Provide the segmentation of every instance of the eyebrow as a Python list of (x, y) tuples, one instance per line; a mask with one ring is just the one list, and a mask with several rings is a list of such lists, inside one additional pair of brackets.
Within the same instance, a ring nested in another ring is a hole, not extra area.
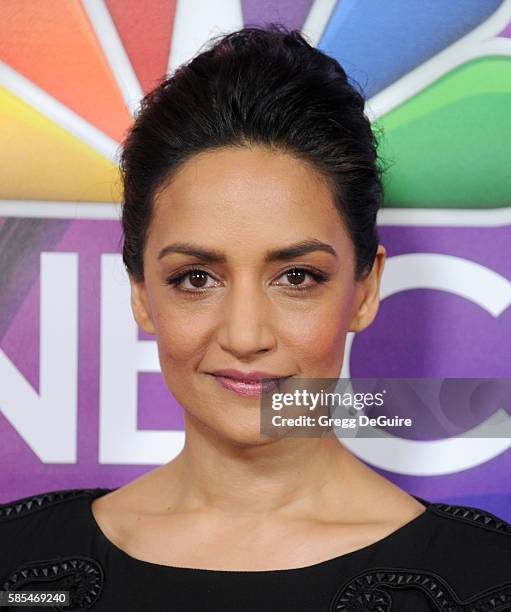
[[(265, 263), (269, 263), (277, 261), (285, 261), (313, 252), (320, 251), (328, 253), (337, 258), (337, 253), (332, 246), (317, 239), (308, 239), (279, 249), (267, 251), (265, 258)], [(224, 263), (228, 260), (223, 252), (213, 249), (206, 249), (190, 243), (184, 242), (178, 242), (169, 245), (161, 249), (157, 258), (159, 260), (172, 253), (182, 254), (191, 256), (208, 263)]]

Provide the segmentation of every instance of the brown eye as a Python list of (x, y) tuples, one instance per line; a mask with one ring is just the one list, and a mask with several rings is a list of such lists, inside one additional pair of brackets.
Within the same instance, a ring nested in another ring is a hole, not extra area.
[(296, 285), (297, 285), (301, 284), (304, 280), (306, 276), (306, 274), (305, 270), (301, 269), (295, 269), (288, 271), (286, 274), (287, 278), (291, 284)]
[(209, 279), (214, 283), (216, 282), (209, 273), (201, 269), (190, 269), (184, 272), (168, 278), (165, 283), (180, 291), (191, 293), (204, 293), (209, 289), (214, 288), (215, 284), (207, 284)]
[(197, 288), (203, 288), (204, 284), (207, 279), (208, 275), (205, 271), (195, 271), (188, 274), (190, 281), (191, 285)]
[[(280, 278), (284, 278), (287, 282), (278, 281), (277, 284), (284, 287), (292, 288), (297, 291), (306, 291), (311, 290), (328, 280), (328, 275), (317, 271), (305, 268), (292, 268), (283, 273)], [(311, 278), (312, 281), (307, 282), (307, 277)]]

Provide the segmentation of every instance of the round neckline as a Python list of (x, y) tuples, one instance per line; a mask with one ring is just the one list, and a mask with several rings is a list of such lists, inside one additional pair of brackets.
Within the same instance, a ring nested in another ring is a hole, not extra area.
[(117, 489), (115, 488), (95, 488), (86, 499), (87, 515), (97, 536), (106, 547), (132, 564), (151, 569), (171, 572), (212, 574), (219, 575), (237, 575), (241, 576), (252, 575), (278, 575), (319, 570), (345, 560), (350, 560), (368, 552), (374, 551), (410, 530), (422, 524), (427, 517), (432, 513), (432, 502), (414, 495), (411, 496), (425, 506), (425, 510), (415, 517), (392, 532), (376, 541), (355, 550), (312, 564), (301, 567), (265, 570), (225, 570), (167, 565), (151, 562), (136, 558), (120, 548), (107, 538), (97, 522), (92, 510), (92, 501)]

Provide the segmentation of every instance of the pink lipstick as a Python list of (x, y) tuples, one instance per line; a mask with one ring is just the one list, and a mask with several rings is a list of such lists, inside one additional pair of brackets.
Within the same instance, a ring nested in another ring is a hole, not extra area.
[(262, 393), (272, 392), (277, 390), (279, 381), (290, 376), (284, 375), (284, 376), (267, 372), (256, 371), (250, 372), (243, 372), (232, 369), (224, 369), (213, 372), (214, 377), (221, 386), (241, 396), (254, 398), (260, 397)]

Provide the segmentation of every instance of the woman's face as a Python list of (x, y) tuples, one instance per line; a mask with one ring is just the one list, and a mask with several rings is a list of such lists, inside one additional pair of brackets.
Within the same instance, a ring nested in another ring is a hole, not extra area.
[(214, 430), (217, 434), (239, 443), (268, 443), (260, 437), (259, 398), (242, 396), (222, 386), (213, 373), (220, 369), (235, 369), (243, 372), (262, 371), (278, 376), (293, 376), (299, 378), (336, 378), (340, 375), (347, 331), (359, 331), (369, 325), (377, 312), (379, 285), (386, 250), (380, 245), (373, 272), (364, 281), (354, 282), (355, 250), (336, 209), (330, 189), (309, 165), (286, 154), (261, 147), (237, 149), (229, 148), (202, 153), (189, 160), (157, 195), (144, 253), (144, 282), (132, 282), (132, 306), (137, 323), (149, 334), (155, 334), (163, 376), (170, 391), (185, 410), (185, 419)]

